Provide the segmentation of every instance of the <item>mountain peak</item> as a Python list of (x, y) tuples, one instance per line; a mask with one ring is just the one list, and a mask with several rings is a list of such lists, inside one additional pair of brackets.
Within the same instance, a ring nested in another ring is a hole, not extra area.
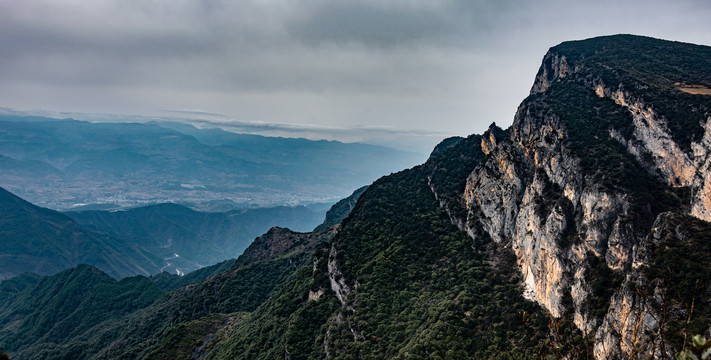
[(289, 255), (300, 253), (310, 253), (322, 242), (330, 240), (337, 232), (337, 227), (332, 226), (310, 233), (299, 233), (286, 228), (277, 227), (273, 227), (265, 234), (256, 238), (252, 243), (237, 260), (236, 266), (245, 266), (254, 263), (271, 259), (275, 259)]
[(556, 81), (574, 73), (583, 73), (593, 79), (615, 86), (620, 83), (628, 87), (643, 86), (650, 86), (658, 88), (673, 88), (676, 83), (685, 84), (698, 84), (711, 87), (711, 47), (634, 35), (611, 35), (575, 41), (566, 41), (549, 49), (545, 55), (531, 90), (531, 95), (545, 91)]

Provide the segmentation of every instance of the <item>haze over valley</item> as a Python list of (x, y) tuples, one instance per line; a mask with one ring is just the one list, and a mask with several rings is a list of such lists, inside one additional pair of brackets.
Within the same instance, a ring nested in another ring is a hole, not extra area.
[(35, 204), (59, 210), (80, 209), (114, 209), (158, 203), (178, 203), (203, 211), (224, 211), (260, 207), (324, 204), (324, 208), (383, 175), (410, 167), (422, 161), (426, 155), (366, 144), (269, 137), (234, 133), (217, 129), (200, 129), (180, 123), (94, 123), (65, 119), (0, 115), (0, 185)]

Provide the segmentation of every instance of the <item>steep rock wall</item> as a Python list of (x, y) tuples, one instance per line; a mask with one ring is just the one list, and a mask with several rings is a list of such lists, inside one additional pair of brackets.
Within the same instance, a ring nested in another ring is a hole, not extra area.
[[(670, 355), (671, 348), (664, 350), (658, 336), (642, 336), (640, 332), (659, 333), (659, 311), (648, 304), (649, 298), (629, 289), (630, 284), (644, 284), (645, 278), (638, 268), (649, 261), (649, 247), (654, 245), (655, 234), (647, 235), (649, 229), (629, 221), (636, 216), (631, 209), (636, 205), (625, 190), (607, 188), (592, 176), (584, 175), (580, 167), (581, 158), (568, 148), (566, 123), (556, 115), (539, 109), (524, 101), (504, 139), (497, 140), (490, 132), (482, 136), (481, 149), (486, 155), (486, 161), (476, 167), (468, 177), (462, 200), (468, 211), (465, 219), (452, 220), (472, 236), (477, 236), (472, 224), (479, 224), (494, 241), (514, 252), (524, 280), (524, 296), (541, 304), (556, 318), (572, 310), (575, 324), (585, 333), (595, 333), (594, 355), (597, 359)], [(691, 143), (690, 152), (678, 144), (669, 128), (667, 119), (633, 93), (622, 86), (606, 86), (600, 78), (585, 75), (581, 82), (599, 97), (609, 99), (630, 114), (632, 119), (631, 136), (611, 127), (608, 132), (609, 137), (620, 143), (652, 176), (672, 188), (687, 188), (690, 194), (688, 208), (684, 206), (677, 210), (703, 220), (711, 221), (711, 117), (705, 120), (703, 138)], [(619, 276), (625, 275), (622, 286), (609, 300), (608, 313), (601, 319), (592, 315), (589, 303), (593, 292), (590, 282), (590, 257), (603, 259), (607, 268)], [(548, 52), (531, 91), (532, 96), (545, 93), (557, 81), (567, 81), (586, 72), (586, 66), (571, 63), (565, 55)]]
[(530, 109), (522, 106), (506, 140), (494, 145), (492, 141), (482, 141), (482, 148), (488, 155), (488, 160), (472, 172), (467, 182), (464, 197), (469, 211), (467, 223), (473, 223), (476, 216), (489, 235), (503, 246), (509, 246), (515, 254), (524, 279), (525, 296), (540, 303), (557, 318), (565, 312), (564, 298), (572, 294), (575, 322), (582, 329), (592, 329), (596, 324), (594, 319), (589, 319), (583, 308), (589, 290), (584, 277), (588, 256), (604, 257), (611, 268), (620, 270), (629, 266), (629, 253), (637, 240), (630, 235), (624, 221), (630, 207), (624, 194), (611, 194), (600, 190), (597, 184), (582, 176), (578, 168), (579, 159), (573, 156), (562, 141), (566, 132), (556, 117), (532, 113)]
[[(700, 124), (704, 129), (704, 135), (700, 141), (691, 143), (691, 153), (684, 152), (678, 144), (673, 140), (667, 124), (668, 120), (656, 112), (651, 105), (646, 104), (629, 91), (609, 88), (598, 82), (596, 89), (598, 96), (611, 98), (618, 104), (627, 109), (633, 116), (634, 131), (631, 139), (625, 139), (612, 131), (612, 136), (626, 146), (629, 152), (635, 156), (640, 162), (647, 163), (649, 171), (660, 175), (672, 187), (689, 187), (691, 195), (691, 214), (696, 217), (711, 222), (711, 179), (709, 171), (711, 164), (709, 153), (711, 146), (711, 117), (707, 118), (705, 124)], [(651, 157), (651, 161), (645, 159), (645, 155)]]

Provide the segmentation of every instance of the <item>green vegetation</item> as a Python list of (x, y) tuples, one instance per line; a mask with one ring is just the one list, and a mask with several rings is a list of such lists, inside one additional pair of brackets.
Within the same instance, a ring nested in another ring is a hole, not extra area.
[(676, 360), (706, 360), (711, 359), (711, 340), (707, 340), (700, 335), (696, 335), (692, 337), (691, 344), (690, 348), (683, 351), (675, 355)]
[(364, 186), (354, 191), (350, 196), (339, 201), (330, 208), (327, 212), (324, 222), (316, 227), (313, 231), (319, 231), (334, 225), (339, 224), (350, 214), (358, 199), (369, 186)]
[(93, 267), (86, 265), (81, 265), (53, 276), (43, 278), (33, 286), (29, 286), (0, 308), (0, 343), (6, 348), (13, 351), (36, 344), (50, 343), (55, 344), (70, 344), (73, 339), (81, 339), (88, 335), (86, 331), (102, 323), (108, 319), (119, 318), (151, 304), (165, 293), (149, 280), (143, 277), (132, 277), (117, 281)]
[[(235, 335), (215, 349), (214, 358), (239, 358), (270, 359), (288, 355), (293, 359), (323, 358), (326, 350), (333, 359), (378, 358), (435, 358), (452, 359), (509, 358), (509, 353), (526, 358), (534, 356), (533, 345), (546, 343), (549, 320), (537, 305), (522, 298), (519, 275), (512, 258), (499, 253), (497, 268), (490, 265), (490, 240), (484, 238), (473, 241), (453, 226), (434, 198), (428, 185), (425, 168), (420, 167), (379, 179), (364, 193), (332, 244), (338, 249), (338, 261), (347, 284), (359, 284), (346, 301), (353, 310), (341, 307), (330, 288), (327, 276), (328, 247), (316, 252), (316, 271), (311, 264), (302, 267), (291, 281), (235, 328)], [(309, 291), (323, 290), (322, 298), (308, 302)], [(572, 344), (559, 352), (573, 351)], [(572, 334), (570, 323), (563, 327)]]
[(239, 314), (231, 316), (223, 314), (213, 314), (200, 319), (179, 324), (172, 327), (161, 337), (159, 346), (145, 357), (154, 360), (173, 360), (192, 359), (197, 355), (204, 355), (211, 351), (211, 342), (217, 339), (221, 339), (227, 336), (225, 330), (237, 322), (241, 321), (245, 314)]
[(0, 307), (4, 307), (9, 302), (18, 294), (27, 288), (35, 285), (41, 278), (41, 276), (33, 273), (23, 273), (12, 278), (0, 281)]
[(612, 271), (607, 265), (604, 258), (598, 257), (591, 253), (588, 253), (586, 258), (588, 262), (584, 277), (591, 288), (591, 294), (583, 304), (583, 307), (591, 317), (595, 318), (601, 321), (608, 312), (611, 298), (621, 285), (623, 280), (623, 275)]
[(485, 135), (472, 135), (466, 138), (450, 138), (443, 141), (437, 146), (424, 166), (429, 174), (430, 184), (441, 200), (445, 201), (449, 210), (459, 218), (464, 218), (466, 212), (462, 196), (464, 192), (468, 175), (486, 158), (481, 149), (482, 137), (492, 134), (500, 140), (505, 136), (505, 132), (493, 124)]
[[(333, 311), (339, 306), (329, 289), (325, 289), (324, 300), (310, 303), (307, 302), (311, 273), (311, 266), (303, 266), (266, 302), (260, 306), (247, 318), (236, 326), (232, 336), (226, 341), (218, 344), (210, 357), (215, 359), (228, 358), (271, 359), (283, 357), (285, 352), (287, 333), (290, 329), (298, 333), (289, 335), (289, 340), (299, 342), (300, 338), (294, 337), (301, 331), (314, 326), (321, 327), (324, 322), (324, 316), (314, 318), (310, 317), (301, 318), (302, 313), (311, 314), (313, 307), (330, 308), (326, 313)], [(306, 336), (306, 342), (311, 344), (306, 352), (296, 352), (288, 350), (293, 359), (303, 358), (309, 355), (312, 346), (316, 347), (316, 339)], [(299, 325), (306, 325), (304, 329), (296, 328), (292, 319), (300, 319)]]
[[(223, 263), (194, 275), (189, 273), (185, 280), (206, 277), (200, 282), (186, 285), (167, 294), (153, 281), (139, 276), (116, 281), (94, 267), (82, 265), (53, 276), (39, 278), (24, 276), (0, 283), (0, 291), (7, 289), (0, 313), (0, 344), (22, 359), (82, 359), (97, 355), (110, 358), (154, 358), (165, 352), (166, 356), (187, 356), (198, 342), (210, 343), (202, 337), (210, 333), (221, 333), (220, 339), (227, 338), (232, 328), (244, 317), (244, 313), (255, 309), (285, 283), (289, 282), (296, 270), (309, 264), (315, 247), (321, 242), (330, 240), (333, 233), (329, 230), (317, 233), (296, 233), (286, 229), (275, 229), (257, 239), (239, 260)], [(175, 287), (180, 280), (158, 277), (162, 286)], [(261, 248), (265, 242), (275, 249), (266, 256)], [(211, 345), (202, 350), (210, 350)]]
[(5, 190), (0, 188), (0, 226), (0, 252), (3, 256), (0, 266), (0, 278), (6, 278), (25, 272), (31, 272), (43, 275), (54, 274), (84, 262), (96, 266), (112, 276), (118, 278), (140, 274), (148, 275), (159, 270), (162, 260), (148, 253), (135, 245), (111, 236), (94, 234), (84, 229), (70, 218), (61, 213), (33, 205)]
[(275, 289), (285, 282), (299, 265), (303, 265), (309, 257), (309, 253), (271, 261), (262, 262), (223, 273), (207, 281), (195, 285), (179, 299), (175, 320), (179, 322), (195, 319), (213, 313), (251, 312), (269, 297)]
[[(664, 329), (668, 343), (678, 348), (684, 347), (684, 334), (703, 334), (711, 323), (711, 283), (711, 256), (711, 224), (689, 216), (669, 215), (664, 218), (660, 231), (664, 236), (654, 250), (652, 260), (644, 272), (650, 284), (644, 291), (651, 292), (654, 286), (661, 287), (661, 301), (654, 304), (663, 315)], [(682, 316), (671, 316), (676, 313)]]

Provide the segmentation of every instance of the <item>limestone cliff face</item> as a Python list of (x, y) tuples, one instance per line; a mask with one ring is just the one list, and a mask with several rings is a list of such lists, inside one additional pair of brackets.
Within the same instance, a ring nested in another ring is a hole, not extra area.
[(558, 118), (533, 113), (529, 108), (521, 107), (506, 140), (495, 145), (490, 142), (482, 142), (482, 147), (489, 156), (487, 161), (472, 172), (467, 182), (464, 194), (470, 223), (478, 216), (489, 235), (503, 246), (510, 246), (515, 253), (525, 281), (525, 295), (543, 305), (557, 318), (565, 311), (563, 301), (566, 294), (572, 295), (576, 324), (582, 329), (591, 329), (596, 325), (594, 320), (589, 320), (582, 307), (589, 291), (584, 276), (588, 256), (604, 257), (611, 268), (621, 270), (629, 266), (629, 254), (636, 241), (625, 224), (629, 206), (625, 195), (605, 192), (592, 180), (583, 176), (579, 170), (579, 161), (562, 142), (566, 132)]
[[(630, 284), (644, 284), (646, 280), (639, 268), (649, 262), (650, 250), (661, 236), (664, 214), (657, 213), (652, 203), (658, 199), (639, 202), (624, 186), (612, 187), (604, 183), (605, 176), (584, 171), (582, 164), (588, 155), (571, 147), (570, 132), (576, 130), (569, 114), (537, 106), (536, 101), (557, 101), (546, 98), (551, 88), (569, 82), (609, 103), (613, 111), (624, 115), (632, 122), (608, 127), (603, 135), (620, 145), (649, 176), (671, 192), (689, 194), (689, 201), (674, 211), (707, 221), (711, 219), (711, 117), (704, 100), (687, 106), (700, 116), (701, 135), (685, 146), (671, 128), (671, 120), (657, 110), (662, 106), (649, 101), (650, 85), (643, 83), (644, 77), (631, 81), (607, 65), (589, 61), (596, 53), (569, 56), (554, 48), (545, 56), (528, 99), (523, 102), (504, 138), (496, 139), (491, 130), (483, 135), (480, 146), (487, 159), (474, 168), (467, 179), (462, 201), (467, 209), (466, 218), (453, 218), (454, 223), (474, 237), (478, 235), (475, 226), (480, 226), (496, 243), (513, 251), (524, 279), (524, 295), (542, 305), (556, 318), (572, 311), (575, 325), (585, 333), (595, 334), (594, 354), (597, 359), (652, 357), (672, 354), (673, 349), (664, 347), (659, 338), (651, 335), (660, 332), (658, 309), (650, 305), (650, 298), (629, 289)], [(590, 278), (592, 260), (602, 260), (608, 270), (625, 280), (609, 301), (608, 313), (604, 317), (594, 316), (588, 304), (594, 296)], [(590, 106), (589, 113), (601, 112), (598, 107)], [(637, 220), (644, 217), (656, 219), (650, 228), (650, 220)]]
[(533, 86), (531, 90), (532, 93), (538, 93), (546, 91), (554, 81), (560, 78), (565, 78), (569, 71), (567, 59), (565, 55), (550, 52), (544, 57), (543, 64), (540, 68)]
[[(646, 103), (633, 90), (627, 89), (621, 84), (607, 84), (599, 78), (586, 81), (598, 96), (611, 99), (630, 113), (633, 119), (633, 132), (631, 138), (626, 139), (614, 129), (610, 129), (610, 135), (626, 147), (638, 160), (646, 165), (650, 173), (661, 174), (662, 179), (674, 187), (690, 187), (692, 215), (707, 221), (711, 220), (711, 187), (709, 150), (711, 145), (711, 116), (702, 116), (702, 120), (694, 125), (703, 128), (703, 137), (697, 141), (692, 142), (688, 151), (684, 151), (673, 138), (668, 125), (669, 120), (655, 110), (653, 103)], [(572, 70), (568, 68), (567, 61), (565, 56), (552, 51), (545, 55), (541, 68), (530, 93), (543, 93), (549, 88), (551, 83), (577, 73), (585, 73), (588, 69), (583, 66), (577, 66)], [(638, 85), (642, 90), (646, 90), (646, 85)]]
[(342, 305), (346, 306), (346, 300), (351, 290), (350, 286), (347, 284), (339, 267), (337, 259), (337, 251), (334, 245), (330, 246), (328, 261), (327, 265), (329, 281), (330, 281), (331, 288)]
[(649, 170), (661, 174), (663, 179), (672, 187), (690, 187), (692, 195), (691, 201), (692, 215), (707, 221), (711, 220), (711, 185), (709, 181), (709, 168), (710, 164), (709, 153), (711, 142), (711, 116), (703, 124), (698, 124), (704, 128), (704, 135), (700, 141), (691, 143), (691, 153), (684, 152), (677, 143), (673, 140), (668, 127), (668, 119), (658, 114), (651, 106), (636, 98), (633, 93), (619, 89), (613, 90), (601, 84), (597, 84), (596, 92), (599, 96), (609, 97), (632, 114), (634, 121), (634, 130), (632, 138), (627, 140), (612, 132), (611, 135), (627, 147), (629, 152), (642, 162), (646, 153), (652, 155)]
[(650, 262), (650, 248), (658, 244), (661, 237), (670, 230), (664, 225), (667, 214), (660, 214), (654, 224), (652, 231), (641, 246), (637, 246), (631, 253), (632, 260), (632, 269), (627, 275), (619, 291), (612, 297), (609, 309), (595, 335), (594, 355), (598, 359), (605, 359), (618, 357), (637, 358), (641, 355), (657, 358), (672, 358), (671, 349), (663, 349), (660, 334), (660, 313), (653, 304), (659, 295), (659, 290), (654, 288), (652, 298), (635, 290), (641, 285), (648, 285), (647, 280), (639, 269)]

